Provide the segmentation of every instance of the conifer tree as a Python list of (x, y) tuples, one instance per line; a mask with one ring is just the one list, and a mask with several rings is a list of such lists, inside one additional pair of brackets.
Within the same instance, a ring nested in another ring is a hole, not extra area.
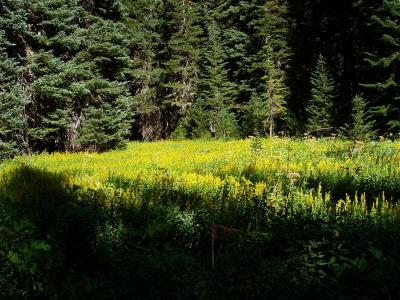
[(373, 27), (380, 33), (379, 42), (373, 52), (367, 53), (366, 61), (378, 76), (374, 83), (366, 83), (362, 85), (370, 91), (375, 91), (373, 102), (373, 111), (380, 123), (384, 123), (386, 129), (398, 132), (400, 129), (400, 70), (400, 28), (399, 24), (400, 20), (400, 2), (397, 0), (383, 0), (382, 4), (377, 14), (373, 15), (371, 19)]
[[(10, 158), (17, 155), (27, 147), (25, 131), (26, 127), (26, 120), (25, 107), (28, 103), (28, 99), (24, 92), (24, 88), (21, 83), (20, 80), (22, 70), (21, 65), (16, 58), (18, 37), (26, 32), (27, 28), (27, 16), (25, 8), (30, 2), (17, 0), (15, 1), (5, 1), (1, 3), (0, 8), (0, 161), (6, 158)], [(15, 54), (13, 58), (9, 53)]]
[(367, 109), (367, 104), (361, 96), (357, 95), (353, 98), (352, 105), (352, 122), (349, 124), (347, 124), (344, 130), (344, 134), (349, 138), (354, 141), (361, 141), (365, 142), (371, 139), (375, 136), (375, 132), (373, 128), (375, 123), (372, 119)]
[(134, 122), (131, 131), (131, 138), (137, 138), (148, 141), (161, 138), (163, 133), (162, 122), (162, 108), (163, 104), (162, 85), (162, 70), (160, 59), (160, 52), (162, 41), (161, 36), (161, 28), (162, 22), (161, 17), (163, 9), (162, 1), (155, 1), (139, 0), (135, 1), (125, 0), (125, 5), (127, 17), (125, 21), (128, 28), (131, 41), (130, 48), (131, 52), (130, 57), (131, 63), (131, 67), (127, 73), (129, 77), (129, 90), (133, 97), (133, 104)]
[(290, 30), (290, 20), (288, 10), (288, 0), (272, 0), (265, 3), (266, 16), (264, 29), (265, 43), (263, 48), (266, 71), (267, 86), (266, 90), (268, 113), (269, 136), (273, 135), (274, 130), (276, 123), (275, 119), (279, 118), (283, 119), (287, 109), (287, 100), (290, 94), (287, 79), (287, 73), (292, 55), (292, 51), (289, 46)]
[[(89, 17), (76, 0), (63, 1), (59, 0), (44, 0), (36, 3), (31, 7), (35, 17), (30, 35), (36, 43), (37, 52), (30, 53), (26, 59), (27, 63), (24, 68), (26, 73), (30, 74), (28, 88), (32, 100), (28, 108), (31, 116), (29, 124), (29, 136), (34, 147), (39, 150), (77, 150), (88, 147), (87, 139), (83, 139), (80, 135), (87, 134), (91, 117), (100, 118), (99, 113), (104, 112), (104, 122), (111, 120), (106, 116), (118, 113), (124, 120), (129, 118), (130, 114), (128, 102), (125, 110), (120, 110), (116, 104), (119, 99), (128, 99), (128, 90), (125, 83), (125, 72), (129, 67), (129, 38), (126, 34), (126, 29), (121, 22), (115, 22), (94, 17)], [(120, 134), (111, 130), (120, 130), (120, 127), (110, 126), (104, 126), (96, 129), (97, 133), (104, 129), (103, 135), (120, 136)], [(97, 149), (105, 151), (106, 147), (97, 147)], [(103, 109), (104, 105), (108, 107), (107, 111)], [(116, 143), (109, 143), (111, 148)], [(80, 145), (81, 140), (87, 141)], [(124, 136), (128, 133), (124, 130)]]
[[(0, 48), (0, 161), (5, 158), (10, 158), (20, 153), (24, 146), (24, 139), (25, 117), (24, 111), (27, 100), (24, 96), (22, 87), (18, 81), (17, 83), (17, 78), (20, 67), (15, 60), (9, 58), (0, 45)], [(0, 44), (4, 44), (5, 42), (0, 32)]]
[(228, 1), (208, 1), (204, 3), (205, 9), (204, 19), (206, 24), (211, 17), (218, 25), (222, 39), (221, 47), (225, 55), (224, 61), (226, 64), (228, 82), (231, 87), (230, 94), (232, 98), (232, 105), (231, 110), (239, 119), (246, 110), (246, 105), (249, 101), (254, 91), (254, 86), (258, 84), (254, 82), (254, 73), (251, 67), (253, 54), (256, 49), (253, 37), (253, 29), (250, 25), (257, 7), (256, 1)]
[[(28, 130), (30, 141), (35, 148), (43, 150), (66, 150), (71, 142), (67, 138), (67, 132), (70, 127), (70, 121), (73, 113), (74, 97), (72, 88), (76, 83), (72, 82), (72, 78), (76, 78), (77, 70), (74, 64), (64, 62), (58, 58), (51, 52), (38, 51), (40, 52), (31, 54), (28, 58), (28, 63), (25, 67), (25, 71), (33, 75), (32, 81), (28, 87), (29, 94), (32, 100), (28, 107), (31, 117)], [(70, 84), (66, 84), (69, 80)]]
[[(131, 42), (126, 25), (121, 22), (98, 19), (96, 23), (88, 29), (86, 39), (89, 43), (88, 48), (81, 51), (77, 57), (77, 61), (81, 60), (82, 63), (85, 67), (85, 71), (92, 70), (96, 70), (91, 72), (92, 76), (85, 84), (90, 92), (91, 98), (84, 97), (85, 102), (81, 112), (82, 116), (81, 126), (79, 128), (79, 140), (85, 148), (90, 148), (91, 150), (102, 151), (122, 146), (129, 133), (129, 125), (132, 121), (132, 110), (133, 100), (129, 92), (126, 82), (126, 77), (131, 66), (129, 57), (130, 51), (129, 47)], [(98, 124), (99, 120), (103, 120), (101, 126), (93, 126), (93, 124)], [(98, 136), (99, 140), (92, 138), (94, 136)]]
[(75, 0), (62, 1), (58, 0), (44, 0), (33, 3), (31, 9), (32, 13), (30, 21), (32, 25), (28, 35), (34, 42), (34, 46), (27, 54), (24, 72), (29, 75), (27, 79), (27, 89), (30, 95), (31, 101), (27, 109), (30, 114), (28, 134), (30, 142), (34, 149), (51, 151), (58, 150), (72, 150), (77, 146), (75, 142), (76, 136), (76, 128), (80, 121), (79, 117), (82, 99), (91, 93), (83, 83), (92, 76), (89, 71), (84, 69), (83, 65), (75, 62), (75, 56), (84, 46), (84, 30), (83, 23), (84, 11)]
[(262, 7), (266, 12), (263, 28), (261, 28), (262, 33), (265, 38), (264, 50), (267, 55), (263, 57), (269, 57), (272, 61), (280, 70), (287, 71), (293, 54), (289, 44), (291, 20), (289, 16), (288, 5), (289, 5), (287, 0), (270, 0)]
[(234, 113), (230, 110), (233, 104), (232, 89), (232, 85), (228, 79), (228, 72), (226, 68), (225, 55), (222, 45), (221, 34), (219, 27), (215, 21), (210, 21), (208, 25), (208, 34), (207, 49), (204, 55), (205, 65), (203, 75), (200, 82), (201, 92), (196, 103), (192, 109), (191, 114), (195, 127), (194, 132), (196, 137), (208, 135), (219, 138), (224, 138), (237, 135), (237, 122)]
[(266, 128), (258, 131), (272, 136), (278, 119), (284, 119), (287, 108), (287, 100), (290, 94), (287, 79), (287, 73), (292, 55), (292, 52), (289, 46), (290, 20), (288, 10), (288, 4), (286, 0), (272, 0), (262, 4), (258, 8), (259, 16), (255, 17), (252, 24), (256, 29), (256, 33), (260, 41), (260, 49), (254, 58), (253, 67), (255, 72), (262, 74), (260, 78), (259, 87), (262, 87), (259, 92), (261, 97), (265, 99), (266, 119)]
[(130, 123), (125, 118), (127, 107), (123, 99), (121, 99), (112, 105), (106, 102), (102, 103), (97, 107), (91, 106), (84, 110), (84, 114), (87, 119), (83, 124), (80, 130), (79, 143), (86, 149), (97, 152), (105, 151), (111, 149), (121, 148), (125, 146), (126, 138), (129, 128)]
[(311, 83), (312, 87), (311, 94), (311, 98), (306, 108), (307, 114), (308, 116), (306, 128), (312, 135), (323, 136), (328, 134), (333, 131), (332, 122), (332, 111), (334, 103), (333, 103), (335, 96), (335, 82), (328, 68), (325, 58), (320, 54), (315, 68), (311, 76)]
[[(176, 129), (176, 136), (204, 136), (227, 137), (240, 133), (251, 135), (256, 131), (264, 135), (271, 135), (284, 126), (296, 123), (289, 118), (295, 113), (299, 121), (308, 116), (307, 129), (320, 136), (330, 132), (334, 123), (339, 126), (340, 118), (330, 116), (334, 93), (332, 77), (338, 80), (340, 98), (335, 103), (336, 114), (349, 111), (351, 105), (348, 96), (359, 93), (358, 80), (362, 81), (368, 90), (369, 105), (374, 113), (375, 127), (383, 132), (400, 129), (399, 82), (399, 4), (397, 0), (361, 0), (340, 5), (333, 1), (285, 0), (252, 1), (140, 0), (2, 0), (0, 4), (0, 94), (0, 139), (8, 157), (18, 152), (96, 149), (101, 151), (123, 144), (125, 138), (149, 140), (167, 138)], [(313, 63), (310, 58), (317, 50), (327, 54), (335, 66), (331, 75), (320, 75), (328, 70), (315, 70), (313, 74), (312, 99), (306, 103), (311, 85), (304, 79)], [(364, 53), (368, 45), (370, 51), (366, 58), (370, 68), (361, 65), (360, 53)], [(372, 25), (368, 28), (365, 20), (372, 19)], [(121, 127), (114, 123), (120, 117)], [(96, 143), (95, 135), (104, 142)], [(375, 41), (371, 37), (374, 32), (378, 36)], [(129, 132), (126, 124), (131, 124)]]
[(169, 116), (169, 122), (176, 123), (176, 114), (181, 115), (185, 115), (186, 111), (193, 103), (197, 95), (197, 91), (199, 72), (200, 50), (202, 30), (200, 26), (200, 5), (194, 1), (188, 0), (170, 0), (165, 4), (167, 12), (168, 27), (168, 40), (166, 48), (168, 58), (164, 64), (165, 70), (166, 81), (164, 85), (166, 89), (166, 97), (165, 102), (172, 113)]
[(247, 103), (245, 111), (245, 115), (243, 124), (243, 128), (246, 134), (252, 136), (256, 133), (261, 136), (263, 136), (266, 134), (268, 126), (267, 122), (268, 118), (268, 111), (266, 101), (264, 97), (260, 97), (257, 93), (254, 93), (251, 98), (249, 102)]
[(271, 137), (273, 136), (277, 117), (278, 118), (282, 118), (286, 111), (286, 97), (288, 93), (287, 88), (285, 84), (285, 76), (282, 70), (277, 69), (275, 65), (272, 60), (268, 60), (266, 64), (267, 71), (267, 75), (265, 76), (266, 84), (266, 91), (265, 95), (266, 99), (267, 123), (269, 135)]

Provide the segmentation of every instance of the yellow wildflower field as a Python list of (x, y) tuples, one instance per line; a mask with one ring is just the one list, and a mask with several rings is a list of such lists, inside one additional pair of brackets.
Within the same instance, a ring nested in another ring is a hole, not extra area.
[(21, 163), (56, 173), (68, 174), (72, 183), (88, 188), (114, 187), (111, 183), (116, 180), (141, 184), (158, 185), (162, 177), (164, 184), (167, 178), (176, 189), (204, 193), (214, 193), (226, 184), (230, 186), (230, 193), (241, 194), (249, 192), (261, 196), (266, 190), (281, 189), (285, 186), (291, 188), (316, 188), (321, 184), (325, 191), (336, 193), (344, 198), (346, 194), (365, 193), (369, 196), (375, 197), (385, 192), (392, 197), (397, 197), (400, 180), (400, 142), (387, 141), (364, 144), (338, 140), (317, 140), (313, 139), (301, 140), (274, 138), (262, 140), (262, 149), (252, 151), (252, 139), (233, 141), (210, 140), (141, 142), (130, 142), (126, 149), (99, 154), (95, 153), (63, 153), (45, 154), (19, 158), (3, 168), (3, 172), (12, 165)]

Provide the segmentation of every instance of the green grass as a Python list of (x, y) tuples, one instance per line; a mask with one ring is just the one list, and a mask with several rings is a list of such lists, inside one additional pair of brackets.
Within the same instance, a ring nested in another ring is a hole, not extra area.
[(0, 289), (7, 295), (23, 298), (60, 299), (215, 299), (308, 299), (312, 298), (329, 299), (360, 297), (371, 298), (399, 297), (400, 225), (400, 143), (387, 141), (379, 143), (358, 144), (337, 140), (306, 140), (268, 139), (262, 141), (262, 149), (251, 149), (252, 140), (232, 141), (194, 141), (143, 143), (130, 143), (127, 149), (106, 153), (46, 154), (18, 158), (2, 165), (0, 172)]

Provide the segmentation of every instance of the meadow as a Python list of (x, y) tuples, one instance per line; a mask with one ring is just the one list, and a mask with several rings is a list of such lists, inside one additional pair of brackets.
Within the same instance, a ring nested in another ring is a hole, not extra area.
[(266, 297), (273, 299), (297, 299), (301, 298), (348, 299), (357, 296), (366, 299), (393, 299), (400, 296), (398, 281), (400, 274), (400, 141), (385, 141), (364, 143), (331, 139), (305, 139), (299, 140), (282, 138), (264, 139), (253, 138), (239, 141), (163, 141), (151, 143), (130, 142), (126, 149), (102, 153), (57, 153), (20, 157), (3, 164), (0, 169), (0, 216), (3, 220), (0, 226), (0, 288), (6, 296), (12, 294), (31, 299), (38, 297), (49, 299), (150, 299), (258, 299)]
[(400, 142), (373, 142), (365, 144), (360, 142), (354, 143), (348, 141), (311, 139), (303, 141), (287, 139), (271, 139), (260, 141), (258, 146), (253, 140), (231, 141), (195, 141), (142, 143), (138, 142), (129, 143), (127, 150), (115, 151), (102, 154), (90, 153), (64, 154), (60, 153), (27, 157), (15, 160), (16, 164), (20, 163), (55, 173), (68, 174), (74, 184), (94, 188), (113, 188), (119, 181), (133, 184), (140, 182), (149, 185), (157, 185), (166, 178), (172, 181), (170, 188), (185, 191), (192, 191), (204, 196), (215, 193), (224, 185), (237, 186), (249, 186), (258, 194), (266, 192), (274, 187), (278, 190), (283, 187), (301, 188), (305, 190), (322, 186), (325, 191), (343, 199), (348, 195), (363, 194), (372, 200), (385, 194), (389, 199), (398, 196), (400, 187)]

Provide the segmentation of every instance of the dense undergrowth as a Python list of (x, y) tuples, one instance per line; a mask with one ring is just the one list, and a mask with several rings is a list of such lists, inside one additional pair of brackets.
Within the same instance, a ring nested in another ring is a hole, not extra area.
[(5, 299), (318, 299), (395, 299), (400, 297), (400, 237), (399, 174), (400, 144), (393, 142), (362, 144), (341, 141), (317, 140), (300, 141), (277, 139), (262, 141), (262, 147), (255, 147), (251, 141), (219, 142), (201, 141), (181, 142), (131, 143), (127, 150), (100, 154), (57, 154), (15, 159), (1, 167), (0, 198), (0, 295)]

